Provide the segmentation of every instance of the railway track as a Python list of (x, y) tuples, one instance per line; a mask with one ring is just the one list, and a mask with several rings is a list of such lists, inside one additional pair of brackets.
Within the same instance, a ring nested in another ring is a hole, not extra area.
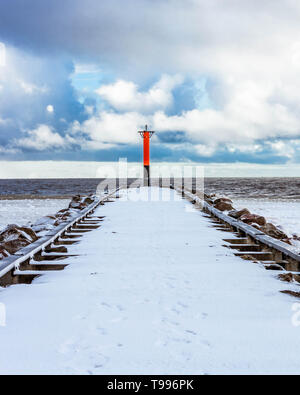
[[(0, 286), (4, 287), (10, 285), (23, 283), (29, 284), (37, 277), (49, 271), (63, 270), (68, 264), (63, 260), (74, 256), (67, 251), (69, 246), (80, 242), (80, 238), (87, 233), (100, 227), (104, 217), (94, 215), (95, 211), (99, 206), (108, 202), (116, 195), (119, 189), (106, 196), (106, 197), (92, 204), (70, 221), (62, 224), (34, 243), (20, 250), (15, 254), (5, 259), (0, 262)], [(189, 190), (176, 188), (177, 192), (194, 204), (206, 214), (215, 229), (228, 233), (224, 239), (224, 247), (234, 251), (235, 255), (243, 259), (252, 261), (260, 264), (268, 270), (276, 271), (280, 274), (288, 273), (293, 280), (300, 282), (300, 255), (296, 253), (284, 243), (269, 236), (257, 229), (238, 220), (234, 219), (215, 208), (200, 197)]]
[[(234, 254), (246, 260), (261, 264), (268, 270), (276, 271), (280, 274), (289, 273), (289, 278), (300, 283), (300, 255), (295, 252), (284, 243), (267, 235), (261, 231), (255, 228), (229, 216), (218, 210), (200, 197), (188, 190), (178, 188), (177, 192), (201, 209), (210, 219), (213, 227), (229, 234), (224, 239), (224, 247), (234, 250)], [(294, 294), (293, 296), (300, 296)]]
[(62, 262), (67, 258), (76, 256), (68, 253), (68, 246), (75, 244), (80, 242), (80, 238), (89, 232), (100, 227), (104, 217), (94, 216), (95, 211), (99, 206), (109, 202), (111, 198), (117, 195), (119, 188), (112, 193), (107, 195), (106, 197), (95, 202), (79, 213), (78, 216), (67, 222), (63, 223), (43, 237), (12, 255), (0, 261), (0, 286), (4, 287), (15, 284), (30, 284), (36, 278), (49, 271), (62, 270), (69, 264)]

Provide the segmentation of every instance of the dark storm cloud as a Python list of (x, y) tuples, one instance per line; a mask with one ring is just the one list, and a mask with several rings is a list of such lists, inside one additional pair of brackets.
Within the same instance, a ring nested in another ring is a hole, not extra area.
[[(138, 0), (127, 0), (124, 8), (124, 1), (117, 0), (103, 1), (87, 0), (83, 1), (79, 0), (12, 0), (8, 2), (4, 1), (0, 2), (0, 35), (1, 39), (15, 46), (24, 48), (46, 55), (68, 54), (74, 57), (90, 59), (109, 63), (111, 68), (113, 62), (118, 63), (122, 60), (131, 63), (142, 62), (146, 59), (152, 59), (151, 66), (153, 65), (153, 59), (158, 53), (150, 53), (152, 48), (148, 46), (150, 41), (151, 45), (160, 31), (156, 32), (157, 16), (158, 11), (163, 10), (168, 1)], [(170, 28), (170, 24), (165, 24), (166, 33)], [(135, 59), (127, 59), (128, 55), (135, 55)]]
[[(93, 92), (82, 105), (70, 80), (74, 63), (94, 62), (112, 77), (110, 83), (123, 79), (141, 86), (149, 86), (164, 73), (171, 75), (178, 73), (185, 77), (185, 82), (172, 91), (173, 102), (171, 106), (158, 109), (158, 116), (149, 113), (150, 119), (157, 118), (157, 127), (163, 132), (159, 138), (161, 146), (154, 146), (153, 154), (156, 159), (187, 159), (209, 161), (249, 161), (266, 162), (299, 159), (299, 146), (294, 142), (300, 138), (300, 82), (299, 3), (292, 0), (241, 1), (199, 0), (12, 0), (0, 2), (0, 40), (6, 43), (12, 62), (4, 71), (0, 68), (0, 155), (12, 155), (12, 142), (26, 136), (25, 147), (18, 145), (20, 151), (18, 158), (29, 157), (42, 142), (44, 132), (52, 138), (56, 148), (57, 133), (65, 138), (77, 120), (79, 133), (71, 134), (74, 141), (65, 145), (62, 152), (45, 151), (34, 153), (38, 158), (115, 159), (123, 153), (131, 160), (137, 160), (136, 146), (117, 145), (107, 150), (87, 151), (80, 139), (84, 120), (95, 116), (95, 128), (100, 123), (99, 132), (95, 139), (100, 147), (104, 120), (97, 114)], [(124, 108), (137, 114), (136, 119), (144, 112), (138, 108), (122, 104)], [(103, 98), (98, 104), (101, 109), (112, 111)], [(245, 149), (245, 145), (254, 145), (258, 141), (261, 148), (257, 150)], [(241, 144), (240, 149), (225, 148), (227, 143)], [(37, 129), (40, 124), (50, 127), (41, 131)], [(280, 140), (288, 136), (290, 140), (281, 145)], [(48, 105), (53, 106), (53, 112), (45, 111)], [(112, 131), (106, 129), (106, 141)], [(33, 145), (27, 140), (30, 136), (35, 140)], [(212, 145), (207, 154), (204, 145)], [(85, 107), (92, 107), (88, 115)], [(105, 85), (108, 81), (100, 80)]]
[[(287, 26), (291, 27), (296, 23), (299, 12), (293, 2), (288, 0), (276, 2), (269, 0), (263, 2), (256, 0), (243, 2), (232, 0), (221, 2), (217, 0), (206, 1), (198, 0), (114, 0), (105, 1), (91, 0), (10, 0), (0, 2), (0, 38), (16, 46), (46, 54), (66, 53), (74, 57), (92, 59), (119, 70), (126, 69), (129, 74), (139, 74), (186, 69), (196, 72), (201, 63), (206, 63), (205, 51), (222, 45), (225, 47), (232, 44), (250, 46), (263, 35), (271, 34), (277, 21), (281, 24), (281, 29)], [(272, 20), (267, 17), (272, 9)]]
[[(76, 93), (71, 84), (70, 78), (70, 74), (73, 70), (73, 64), (66, 60), (51, 58), (37, 58), (26, 53), (9, 48), (7, 56), (7, 66), (0, 69), (0, 84), (1, 88), (0, 99), (0, 146), (9, 148), (13, 140), (22, 136), (26, 130), (30, 130), (35, 128), (40, 124), (46, 124), (53, 128), (59, 133), (63, 134), (69, 123), (76, 119), (82, 121), (86, 120), (86, 114), (84, 114), (84, 107), (78, 102)], [(54, 109), (53, 113), (46, 110), (49, 105)]]

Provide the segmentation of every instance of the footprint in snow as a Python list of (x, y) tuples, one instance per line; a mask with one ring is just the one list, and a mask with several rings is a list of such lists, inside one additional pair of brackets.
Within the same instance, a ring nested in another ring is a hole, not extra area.
[(99, 354), (93, 358), (98, 360), (94, 365), (94, 369), (98, 370), (103, 368), (109, 361), (109, 357), (106, 357), (108, 356), (101, 354)]
[(193, 343), (188, 339), (182, 338), (172, 338), (172, 340), (178, 343), (182, 343), (189, 344)]
[(209, 341), (203, 340), (205, 341), (201, 341), (201, 344), (207, 347), (207, 348), (211, 348), (211, 343)]
[(102, 335), (107, 335), (107, 333), (106, 329), (101, 327), (97, 327), (97, 329), (101, 334)]
[(193, 335), (197, 335), (197, 333), (191, 330), (185, 330), (185, 332)]
[(174, 326), (178, 327), (180, 324), (179, 322), (167, 319), (168, 318), (162, 318), (161, 322), (165, 324)]

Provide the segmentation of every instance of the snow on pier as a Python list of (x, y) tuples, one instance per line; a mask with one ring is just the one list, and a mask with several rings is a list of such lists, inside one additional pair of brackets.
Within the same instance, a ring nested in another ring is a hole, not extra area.
[[(207, 218), (186, 201), (176, 198), (174, 191), (143, 188), (139, 190), (126, 190), (121, 192), (121, 199), (98, 208), (95, 214), (107, 216), (100, 228), (84, 235), (78, 245), (70, 246), (69, 252), (78, 256), (65, 260), (69, 265), (64, 271), (47, 273), (34, 281), (32, 285), (19, 285), (0, 290), (0, 301), (6, 308), (6, 327), (0, 327), (0, 373), (41, 374), (141, 374), (300, 373), (300, 327), (292, 326), (293, 305), (297, 300), (280, 293), (287, 286), (275, 278), (275, 274), (253, 263), (234, 256), (234, 252), (221, 246), (228, 234), (215, 229)], [(149, 190), (156, 195), (160, 193), (171, 195), (171, 201), (147, 200)]]

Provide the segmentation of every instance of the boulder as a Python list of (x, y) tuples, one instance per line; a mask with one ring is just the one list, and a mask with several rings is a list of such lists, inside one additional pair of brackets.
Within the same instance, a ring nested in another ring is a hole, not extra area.
[(22, 239), (26, 240), (31, 243), (35, 241), (39, 239), (38, 238), (35, 232), (31, 228), (27, 227), (21, 227), (17, 225), (13, 224), (12, 225), (8, 225), (0, 234), (0, 243), (14, 240), (18, 239)]
[(93, 202), (94, 204), (95, 199), (91, 196), (89, 196), (85, 198), (83, 202), (83, 203), (87, 205), (87, 206), (92, 204)]
[(30, 227), (36, 232), (49, 231), (53, 229), (55, 225), (56, 217), (54, 216), (46, 216), (41, 218)]
[(281, 241), (287, 244), (292, 245), (293, 245), (290, 238), (284, 238), (286, 239), (282, 239)]
[(79, 195), (77, 195), (73, 197), (69, 205), (69, 208), (78, 209), (80, 209), (80, 206), (82, 202), (82, 197)]
[(238, 219), (242, 216), (244, 215), (248, 215), (251, 214), (249, 210), (246, 208), (239, 210), (233, 210), (228, 213), (228, 215), (236, 219)]
[(69, 208), (70, 209), (65, 209), (58, 212), (55, 217), (57, 218), (55, 219), (61, 219), (66, 220), (71, 219), (69, 218), (75, 215), (78, 215), (78, 213), (77, 209), (73, 209)]
[(9, 252), (6, 250), (0, 245), (0, 260), (1, 260), (8, 257), (9, 256), (10, 256)]
[(267, 223), (259, 229), (268, 235), (279, 240), (288, 240), (288, 236), (286, 234), (273, 224), (271, 223)]
[(294, 281), (293, 274), (291, 273), (283, 273), (285, 274), (280, 274), (278, 275), (278, 279), (282, 280), (280, 281), (288, 282), (292, 282)]
[(58, 216), (55, 222), (54, 223), (55, 228), (57, 226), (58, 226), (63, 223), (66, 222), (70, 221), (70, 218), (71, 214), (69, 215)]
[(38, 237), (34, 231), (31, 227), (26, 227), (20, 226), (22, 227), (18, 227), (19, 232), (23, 232), (23, 234), (25, 233), (24, 237), (25, 236), (28, 240), (28, 235), (30, 239), (30, 242), (34, 242), (34, 241), (38, 240)]
[(219, 204), (221, 202), (231, 203), (231, 204), (233, 203), (231, 199), (224, 197), (220, 197), (222, 198), (218, 198), (214, 200), (214, 204)]
[(13, 254), (22, 248), (32, 243), (39, 239), (33, 229), (26, 227), (21, 227), (17, 225), (8, 225), (0, 234), (0, 242), (1, 248), (10, 254)]
[(251, 225), (251, 224), (255, 223), (261, 226), (267, 225), (266, 224), (267, 222), (265, 218), (262, 216), (254, 214), (245, 214), (240, 217), (240, 220), (247, 224)]
[(220, 201), (218, 203), (214, 204), (214, 207), (219, 210), (223, 212), (224, 211), (232, 211), (233, 209), (233, 207), (231, 203), (230, 202)]
[(60, 210), (55, 216), (55, 220), (56, 219), (54, 223), (53, 224), (55, 227), (58, 226), (63, 223), (69, 221), (73, 214), (74, 214), (74, 210), (76, 213), (76, 210), (66, 209), (62, 209), (64, 210)]
[(31, 243), (23, 239), (16, 239), (14, 240), (8, 241), (0, 244), (2, 249), (4, 249), (12, 255), (14, 254), (21, 249), (27, 246)]
[(279, 291), (284, 294), (285, 294), (298, 298), (300, 298), (300, 292), (293, 291), (289, 290), (282, 290), (284, 291)]
[(59, 211), (56, 215), (56, 217), (63, 215), (68, 215), (70, 213), (69, 210), (70, 209), (63, 209)]
[(214, 198), (217, 196), (214, 194), (205, 194), (204, 192), (204, 200), (209, 203), (212, 204), (213, 204), (214, 200)]
[(69, 205), (69, 209), (71, 208), (75, 209), (82, 210), (91, 204), (95, 201), (94, 197), (92, 195), (84, 198), (79, 195), (77, 195), (73, 197)]

